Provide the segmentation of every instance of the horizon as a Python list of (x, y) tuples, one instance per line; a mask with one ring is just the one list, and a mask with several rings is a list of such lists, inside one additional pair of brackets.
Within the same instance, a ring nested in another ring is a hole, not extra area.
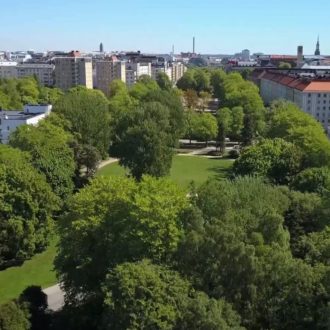
[(321, 54), (330, 54), (330, 44), (326, 44), (325, 36), (330, 35), (330, 27), (327, 23), (330, 2), (321, 0), (318, 5), (323, 10), (312, 16), (307, 1), (295, 1), (287, 2), (280, 0), (271, 8), (266, 8), (262, 0), (253, 0), (247, 3), (238, 1), (234, 6), (228, 2), (222, 4), (215, 0), (206, 0), (202, 3), (192, 4), (187, 0), (183, 0), (178, 4), (173, 0), (169, 0), (165, 3), (151, 3), (146, 0), (127, 0), (124, 7), (119, 3), (109, 3), (105, 0), (100, 0), (96, 3), (75, 0), (68, 2), (61, 0), (45, 4), (40, 0), (32, 0), (28, 3), (18, 0), (19, 2), (3, 4), (3, 25), (10, 27), (10, 33), (0, 35), (0, 50), (10, 51), (35, 49), (37, 51), (45, 51), (53, 49), (68, 50), (77, 49), (88, 52), (97, 50), (99, 43), (103, 42), (105, 51), (138, 50), (144, 53), (169, 54), (173, 44), (177, 53), (192, 51), (192, 37), (196, 36), (196, 53), (205, 54), (234, 54), (248, 48), (252, 53), (261, 52), (267, 54), (296, 54), (297, 45), (304, 45), (304, 54), (313, 55), (318, 35), (320, 36)]

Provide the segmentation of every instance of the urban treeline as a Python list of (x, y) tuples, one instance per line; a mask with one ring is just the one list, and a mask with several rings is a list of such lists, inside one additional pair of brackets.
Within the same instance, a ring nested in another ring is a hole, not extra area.
[[(329, 221), (330, 195), (330, 143), (319, 123), (290, 102), (278, 101), (266, 109), (255, 85), (237, 73), (227, 74), (220, 70), (189, 69), (174, 88), (166, 76), (160, 73), (156, 81), (144, 76), (129, 90), (120, 80), (111, 84), (108, 99), (99, 91), (76, 87), (63, 94), (60, 90), (43, 90), (34, 79), (16, 80), (2, 80), (0, 84), (0, 101), (10, 109), (26, 102), (48, 101), (54, 104), (54, 112), (36, 127), (22, 126), (11, 136), (9, 146), (0, 146), (0, 199), (1, 207), (0, 230), (0, 268), (4, 268), (21, 263), (46, 248), (52, 235), (58, 235), (60, 240), (55, 265), (58, 279), (66, 293), (66, 304), (62, 311), (52, 314), (47, 311), (44, 295), (36, 288), (28, 288), (18, 299), (0, 307), (0, 324), (2, 329), (271, 329), (328, 329), (330, 324), (330, 225)], [(225, 154), (226, 137), (235, 140), (243, 147), (237, 152), (231, 175), (224, 181), (211, 180), (198, 187), (192, 186), (187, 190), (179, 187), (167, 178), (179, 138), (216, 141), (220, 153)], [(100, 161), (109, 155), (118, 157), (121, 165), (127, 169), (128, 176), (115, 178), (94, 177)], [(212, 97), (219, 98), (220, 108), (215, 116), (205, 111)]]

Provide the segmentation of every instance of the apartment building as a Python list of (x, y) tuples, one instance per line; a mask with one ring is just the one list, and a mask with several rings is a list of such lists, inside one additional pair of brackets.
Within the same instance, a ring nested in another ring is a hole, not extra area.
[(147, 75), (151, 77), (152, 76), (151, 67), (151, 63), (147, 63), (139, 62), (135, 63), (131, 62), (126, 62), (126, 84), (129, 88), (130, 87), (135, 84), (138, 79), (143, 75)]
[(172, 68), (165, 62), (166, 63), (158, 64), (152, 64), (151, 67), (151, 74), (152, 78), (156, 80), (158, 74), (161, 73), (165, 73), (169, 78), (172, 82)]
[(4, 62), (0, 62), (0, 78), (16, 78), (17, 76), (17, 71), (16, 66), (17, 68), (17, 62), (13, 62), (5, 61)]
[(322, 124), (329, 136), (330, 134), (330, 78), (328, 79), (315, 77), (305, 77), (297, 75), (298, 74), (292, 75), (274, 72), (267, 72), (261, 76), (260, 85), (260, 93), (265, 103), (268, 104), (277, 99), (284, 99), (292, 102), (296, 104), (305, 112), (311, 115)]
[(125, 62), (113, 58), (111, 59), (103, 60), (99, 60), (95, 62), (96, 72), (96, 76), (95, 87), (100, 90), (107, 95), (110, 93), (109, 86), (113, 80), (120, 80), (126, 83), (126, 67)]
[(55, 86), (64, 90), (68, 90), (69, 89), (80, 85), (92, 89), (93, 87), (93, 76), (92, 59), (87, 57), (80, 57), (79, 54), (74, 53), (73, 56), (65, 57), (54, 57), (55, 69), (54, 71), (55, 75)]
[(41, 85), (49, 87), (52, 87), (54, 84), (54, 74), (55, 66), (50, 64), (21, 64), (16, 67), (17, 72), (17, 76), (18, 78), (22, 78), (31, 76), (35, 76), (37, 78)]
[(174, 85), (175, 84), (176, 84), (179, 79), (183, 76), (187, 69), (185, 65), (181, 62), (173, 62), (171, 65), (171, 79)]

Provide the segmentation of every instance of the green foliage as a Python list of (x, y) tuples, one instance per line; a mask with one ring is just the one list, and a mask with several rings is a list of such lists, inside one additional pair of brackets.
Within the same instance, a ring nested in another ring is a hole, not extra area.
[(168, 108), (157, 102), (150, 102), (136, 109), (130, 115), (127, 119), (126, 126), (121, 132), (120, 139), (114, 141), (111, 150), (112, 154), (120, 158), (120, 164), (128, 168), (133, 176), (139, 180), (144, 173), (158, 177), (168, 175), (172, 161), (174, 143), (175, 138), (172, 134), (169, 120), (170, 116)]
[(201, 141), (205, 141), (207, 145), (209, 140), (215, 139), (218, 133), (218, 128), (217, 119), (212, 115), (208, 113), (202, 113), (196, 115), (193, 120), (193, 135), (196, 139)]
[(243, 152), (240, 158), (235, 161), (233, 171), (235, 175), (248, 175), (265, 177), (277, 184), (286, 184), (290, 183), (295, 175), (299, 172), (302, 167), (302, 154), (299, 149), (289, 142), (287, 142), (282, 139), (264, 139), (256, 145), (248, 148)]
[(98, 290), (100, 284), (105, 278), (107, 272), (118, 264), (127, 261), (133, 261), (148, 258), (158, 262), (167, 260), (174, 253), (183, 234), (182, 225), (179, 216), (187, 204), (186, 195), (176, 185), (165, 179), (156, 179), (149, 177), (144, 177), (139, 184), (134, 179), (122, 178), (107, 178), (103, 177), (95, 180), (88, 186), (75, 195), (70, 204), (69, 212), (62, 221), (60, 229), (61, 239), (59, 253), (56, 261), (56, 265), (60, 280), (64, 285), (69, 300), (80, 299), (87, 298)]
[(156, 81), (157, 83), (160, 88), (164, 90), (171, 90), (172, 88), (172, 83), (169, 77), (166, 73), (162, 72), (160, 72), (157, 74)]
[(327, 195), (330, 191), (330, 172), (328, 167), (323, 167), (319, 168), (309, 168), (299, 173), (294, 179), (290, 186), (292, 188), (299, 191), (304, 192), (317, 193), (321, 195)]
[(18, 302), (13, 301), (0, 306), (0, 330), (30, 330), (29, 314), (27, 308), (24, 306), (20, 306)]
[(130, 96), (138, 100), (145, 98), (147, 94), (151, 91), (156, 91), (160, 89), (160, 88), (156, 81), (154, 80), (150, 77), (146, 75), (144, 75), (139, 78), (139, 80), (130, 88), (129, 92)]
[(31, 257), (36, 253), (41, 251), (48, 245), (52, 230), (53, 225), (52, 214), (58, 207), (59, 201), (53, 193), (42, 175), (37, 172), (30, 163), (29, 157), (20, 151), (6, 146), (0, 146), (0, 210), (0, 267), (6, 267), (13, 263), (21, 262)]
[(46, 121), (42, 121), (38, 126), (24, 125), (17, 128), (10, 138), (10, 145), (30, 154), (32, 163), (34, 167), (44, 174), (48, 182), (56, 195), (63, 199), (64, 199), (73, 192), (73, 183), (72, 179), (74, 175), (75, 166), (73, 153), (68, 144), (71, 137), (62, 128), (53, 125)]
[(220, 146), (220, 149), (222, 153), (225, 151), (225, 140), (229, 133), (232, 125), (233, 119), (230, 109), (227, 108), (223, 108), (218, 111), (217, 115), (218, 127), (218, 135), (217, 140)]
[(286, 62), (280, 62), (279, 64), (279, 68), (282, 69), (291, 69), (292, 65), (290, 63)]
[(317, 167), (328, 166), (330, 159), (330, 143), (326, 135), (322, 126), (311, 116), (303, 112), (295, 105), (291, 103), (283, 101), (273, 102), (271, 109), (271, 114), (269, 122), (269, 128), (268, 135), (270, 138), (279, 137), (291, 142), (302, 150), (304, 158), (304, 167)]
[(71, 124), (71, 133), (77, 137), (79, 143), (93, 146), (100, 152), (103, 157), (107, 155), (110, 143), (110, 116), (108, 108), (108, 101), (102, 92), (94, 90), (90, 90), (80, 87), (72, 89), (58, 100), (55, 105), (54, 110), (58, 114), (63, 115), (65, 119), (69, 120)]
[(229, 304), (222, 300), (209, 299), (206, 294), (193, 292), (188, 281), (182, 279), (179, 274), (164, 267), (154, 265), (145, 260), (138, 263), (125, 263), (118, 266), (109, 274), (103, 288), (105, 295), (105, 307), (102, 329), (201, 329), (220, 330), (231, 329), (241, 329), (239, 316), (234, 312)]
[(194, 76), (194, 72), (191, 70), (189, 70), (184, 73), (184, 74), (179, 80), (177, 83), (177, 87), (182, 90), (186, 91), (190, 89), (192, 90), (196, 90), (197, 86), (197, 83)]

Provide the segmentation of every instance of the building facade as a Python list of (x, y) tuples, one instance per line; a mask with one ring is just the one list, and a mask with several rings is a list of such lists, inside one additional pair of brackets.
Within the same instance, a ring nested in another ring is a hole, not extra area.
[(113, 80), (120, 80), (126, 83), (126, 67), (125, 62), (116, 60), (101, 60), (95, 62), (96, 70), (96, 78), (95, 87), (101, 90), (108, 96), (110, 91), (109, 88), (110, 85)]
[(293, 102), (305, 112), (314, 117), (317, 121), (321, 123), (328, 135), (330, 135), (330, 80), (314, 78), (302, 77), (295, 75), (287, 75), (279, 73), (273, 73), (269, 72), (262, 76), (260, 82), (260, 93), (265, 103), (268, 104), (277, 99), (284, 99)]
[(136, 63), (130, 62), (126, 62), (126, 84), (129, 88), (130, 87), (135, 84), (140, 77), (144, 75), (150, 76), (151, 77), (152, 76), (151, 67), (151, 63), (146, 63), (140, 62)]
[(69, 57), (57, 57), (54, 59), (55, 65), (54, 75), (55, 79), (55, 86), (63, 90), (67, 90), (80, 85), (90, 89), (94, 88), (93, 87), (93, 75), (92, 60), (91, 58), (75, 56), (71, 56)]
[(17, 76), (18, 78), (22, 78), (31, 76), (35, 76), (37, 78), (41, 85), (49, 87), (52, 87), (54, 84), (54, 74), (55, 66), (50, 64), (21, 64), (17, 66)]
[(6, 111), (0, 110), (0, 139), (1, 143), (6, 144), (8, 143), (9, 139), (11, 133), (16, 130), (18, 126), (25, 125), (37, 125), (39, 121), (45, 118), (50, 114), (52, 109), (52, 105), (25, 105), (23, 111)]
[(17, 76), (17, 62), (11, 62), (3, 61), (5, 62), (0, 62), (0, 78), (7, 78), (5, 79), (16, 78)]

